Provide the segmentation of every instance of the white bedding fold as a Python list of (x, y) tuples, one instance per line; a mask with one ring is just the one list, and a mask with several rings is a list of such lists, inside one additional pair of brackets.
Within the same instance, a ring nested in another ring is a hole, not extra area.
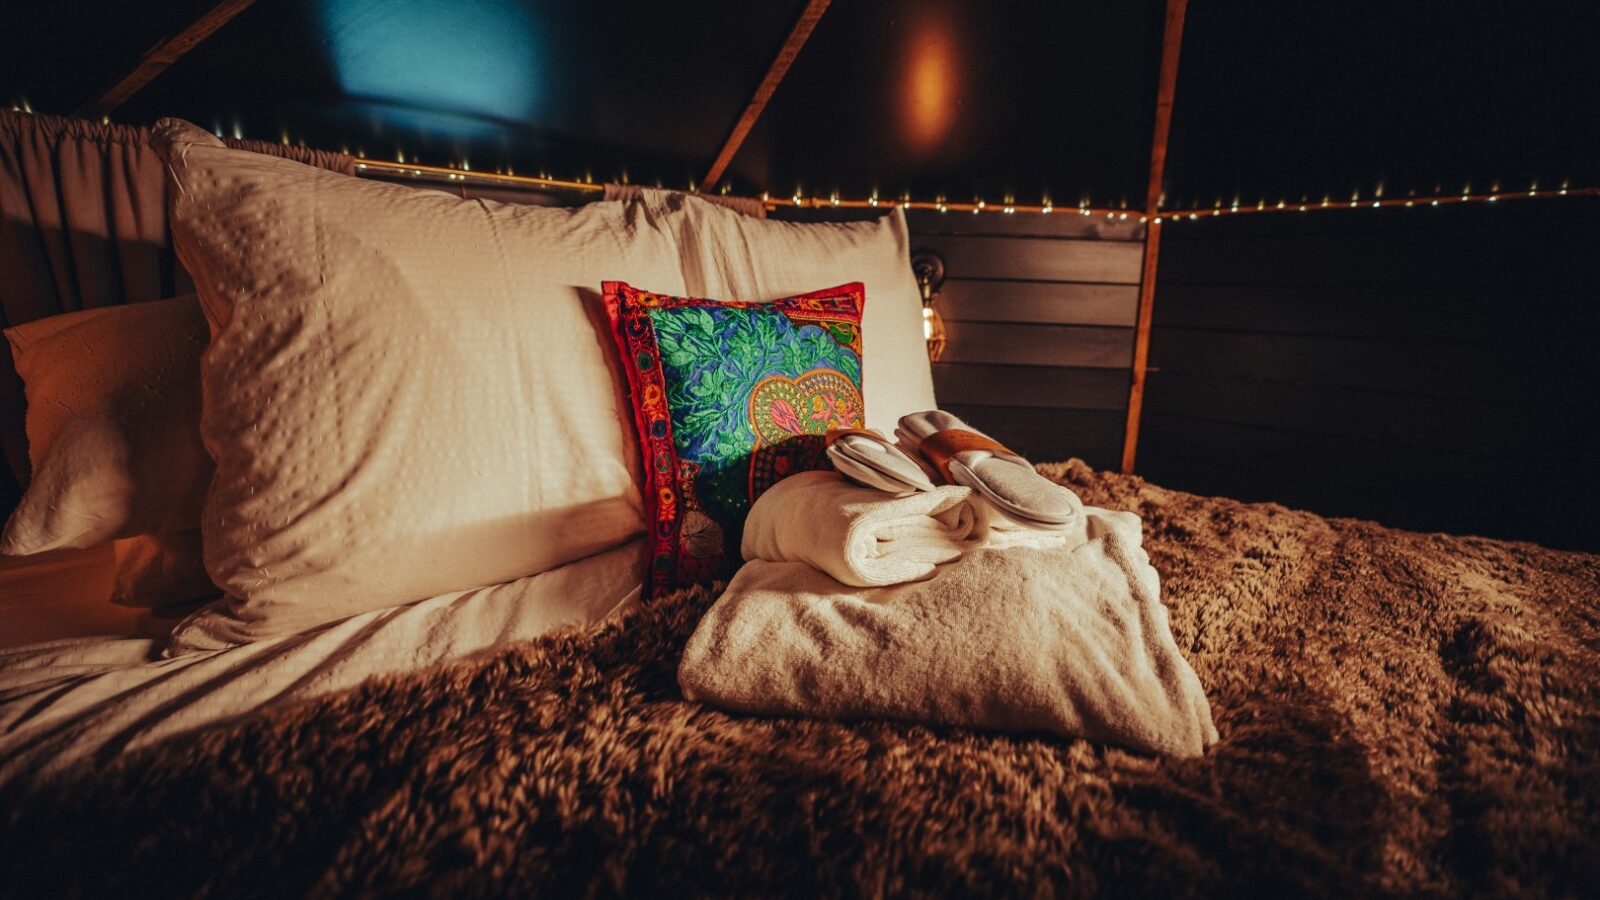
[(832, 471), (801, 472), (778, 482), (753, 504), (745, 524), (741, 548), (744, 559), (805, 563), (850, 586), (869, 587), (901, 583), (927, 577), (938, 564), (953, 560), (977, 546), (983, 534), (976, 529), (975, 508), (966, 502), (972, 493), (969, 488), (947, 486), (900, 496), (847, 483)]
[(142, 639), (71, 639), (0, 651), (0, 783), (23, 777), (44, 778), (87, 759), (106, 763), (125, 753), (269, 706), (331, 693), (370, 679), (458, 659), (513, 641), (530, 639), (563, 627), (588, 625), (621, 611), (638, 598), (649, 553), (644, 540), (635, 540), (618, 548), (506, 584), (446, 594), (408, 605), (370, 612), (315, 630), (215, 651), (200, 651), (169, 659), (156, 659), (161, 641)]

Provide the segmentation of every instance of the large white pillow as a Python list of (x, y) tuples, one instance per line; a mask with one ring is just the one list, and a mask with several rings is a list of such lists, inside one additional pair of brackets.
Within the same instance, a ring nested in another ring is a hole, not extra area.
[(860, 281), (866, 286), (863, 331), (863, 388), (867, 426), (891, 431), (902, 415), (936, 408), (922, 321), (920, 293), (910, 266), (908, 231), (903, 212), (899, 208), (876, 220), (850, 223), (799, 223), (757, 219), (691, 196), (681, 200), (683, 216), (673, 219), (682, 255), (683, 275), (691, 295), (766, 301), (809, 291), (821, 285)]
[(441, 593), (510, 581), (619, 545), (643, 529), (636, 458), (596, 289), (602, 278), (624, 279), (665, 292), (684, 291), (675, 242), (657, 213), (639, 202), (603, 202), (572, 209), (510, 205), (354, 179), (274, 157), (226, 148), (206, 132), (180, 120), (162, 120), (152, 134), (174, 185), (171, 218), (176, 252), (193, 276), (214, 336), (202, 364), (202, 438), (218, 465), (202, 518), (207, 569), (230, 598), (214, 613), (191, 619), (175, 638), (179, 645), (254, 640)]

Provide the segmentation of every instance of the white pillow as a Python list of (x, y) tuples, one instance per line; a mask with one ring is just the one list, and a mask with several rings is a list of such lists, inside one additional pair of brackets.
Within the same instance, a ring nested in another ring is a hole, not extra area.
[(214, 595), (200, 561), (199, 513), (213, 467), (199, 439), (199, 361), (207, 342), (207, 326), (194, 295), (165, 300), (107, 307), (48, 317), (5, 330), (27, 398), (26, 424), (32, 479), (0, 538), (0, 555), (28, 555), (66, 548), (89, 548), (116, 539), (113, 599), (130, 605), (159, 606)]
[(603, 202), (572, 209), (510, 205), (354, 179), (274, 157), (225, 148), (207, 132), (179, 120), (162, 120), (152, 134), (174, 183), (172, 221), (176, 252), (194, 278), (214, 336), (202, 366), (202, 436), (218, 466), (202, 519), (207, 569), (230, 598), (215, 614), (190, 619), (177, 645), (255, 640), (442, 593), (510, 581), (619, 545), (643, 530), (637, 459), (596, 289), (602, 278), (624, 279), (665, 292), (683, 292), (676, 244), (656, 213), (641, 203)]
[(921, 297), (909, 261), (909, 238), (903, 211), (896, 209), (878, 220), (849, 223), (795, 223), (760, 219), (738, 213), (691, 196), (681, 200), (682, 216), (673, 219), (682, 255), (683, 275), (691, 296), (769, 300), (813, 290), (819, 285), (860, 281), (866, 286), (863, 331), (863, 386), (867, 426), (891, 431), (902, 415), (936, 408), (921, 315)]

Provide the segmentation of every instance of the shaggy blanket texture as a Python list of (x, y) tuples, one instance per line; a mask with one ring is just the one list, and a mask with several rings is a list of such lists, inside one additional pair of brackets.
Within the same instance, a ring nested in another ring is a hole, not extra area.
[(318, 895), (395, 892), (447, 895), (1082, 895), (1556, 895), (1585, 893), (1600, 882), (1600, 557), (1483, 539), (1401, 532), (1366, 523), (1174, 492), (1072, 463), (1041, 468), (1074, 488), (1087, 503), (1139, 513), (1179, 644), (1207, 688), (1222, 739), (1202, 760), (1156, 760), (1079, 741), (891, 724), (741, 718), (683, 701), (674, 678), (683, 646), (714, 594), (699, 589), (665, 597), (611, 625), (507, 647), (473, 660), (369, 683), (352, 691), (269, 712), (66, 780), (0, 796), (0, 893), (67, 895)]

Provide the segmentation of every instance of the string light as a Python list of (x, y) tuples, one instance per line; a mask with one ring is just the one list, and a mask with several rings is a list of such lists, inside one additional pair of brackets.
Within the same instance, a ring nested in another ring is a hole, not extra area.
[[(358, 147), (354, 168), (365, 174), (397, 175), (454, 182), (483, 180), (598, 193), (603, 187), (595, 184), (592, 171), (585, 171), (580, 182), (552, 179), (545, 170), (537, 178), (514, 175), (511, 168), (496, 169), (494, 173), (473, 171), (466, 158), (443, 167), (423, 165), (397, 147), (394, 162), (366, 158)], [(1497, 182), (1488, 193), (1474, 194), (1468, 185), (1460, 193), (1384, 198), (1361, 201), (1357, 191), (1345, 208), (1415, 207), (1426, 204), (1430, 208), (1459, 203), (1488, 203), (1537, 197), (1600, 196), (1600, 187), (1573, 188), (1565, 179), (1559, 188), (1541, 190), (1535, 181), (1526, 190), (1505, 191)], [(1047, 194), (1038, 205), (1017, 204), (1008, 196), (1004, 203), (991, 205), (981, 197), (967, 203), (952, 203), (942, 196), (932, 200), (916, 201), (908, 194), (888, 203), (906, 210), (922, 209), (943, 214), (960, 210), (978, 214), (991, 211), (1007, 215), (1032, 213), (1051, 214), (1056, 208)], [(837, 191), (808, 198), (798, 188), (783, 205), (819, 208), (881, 208), (880, 194), (874, 192), (865, 201), (845, 199)], [(1241, 198), (1232, 199), (1225, 208), (1231, 214), (1294, 210), (1303, 213), (1316, 206), (1326, 209), (1335, 206), (1326, 195), (1317, 203), (1306, 200), (1294, 205), (1283, 199), (1271, 202), (1263, 198), (1245, 207)], [(1205, 212), (1218, 217), (1225, 210), (1221, 199), (1208, 209), (1163, 209), (1157, 214), (1132, 213), (1140, 223), (1170, 224), (1186, 217), (1196, 222)], [(1076, 208), (1081, 216), (1105, 215), (1108, 221), (1126, 221), (1131, 213), (1126, 209), (1095, 209), (1082, 200)], [(770, 208), (778, 205), (767, 191), (761, 191), (760, 201)], [(242, 135), (242, 126), (236, 120), (230, 129)], [(730, 194), (730, 185), (724, 184), (717, 189), (724, 195)], [(213, 132), (222, 135), (222, 124), (214, 121)], [(626, 184), (629, 177), (625, 169), (619, 178)], [(289, 138), (287, 130), (280, 133), (280, 142)], [(693, 180), (688, 188), (696, 190)]]
[[(1470, 188), (1460, 193), (1441, 194), (1432, 196), (1357, 200), (1335, 204), (1326, 198), (1316, 205), (1323, 208), (1362, 209), (1390, 208), (1435, 207), (1468, 203), (1486, 203), (1499, 204), (1505, 201), (1554, 196), (1575, 196), (1600, 197), (1600, 187), (1577, 189), (1547, 190), (1541, 191), (1536, 187), (1523, 191), (1505, 191), (1496, 186), (1486, 193), (1473, 193)], [(1228, 211), (1242, 213), (1271, 212), (1284, 207), (1270, 206), (1264, 209), (1258, 204), (1253, 207)], [(1169, 212), (1164, 210), (1162, 214), (1178, 216), (1203, 213), (1207, 210), (1178, 210)], [(1311, 206), (1303, 202), (1293, 208), (1303, 213)], [(1220, 211), (1214, 208), (1209, 211), (1215, 216)]]

